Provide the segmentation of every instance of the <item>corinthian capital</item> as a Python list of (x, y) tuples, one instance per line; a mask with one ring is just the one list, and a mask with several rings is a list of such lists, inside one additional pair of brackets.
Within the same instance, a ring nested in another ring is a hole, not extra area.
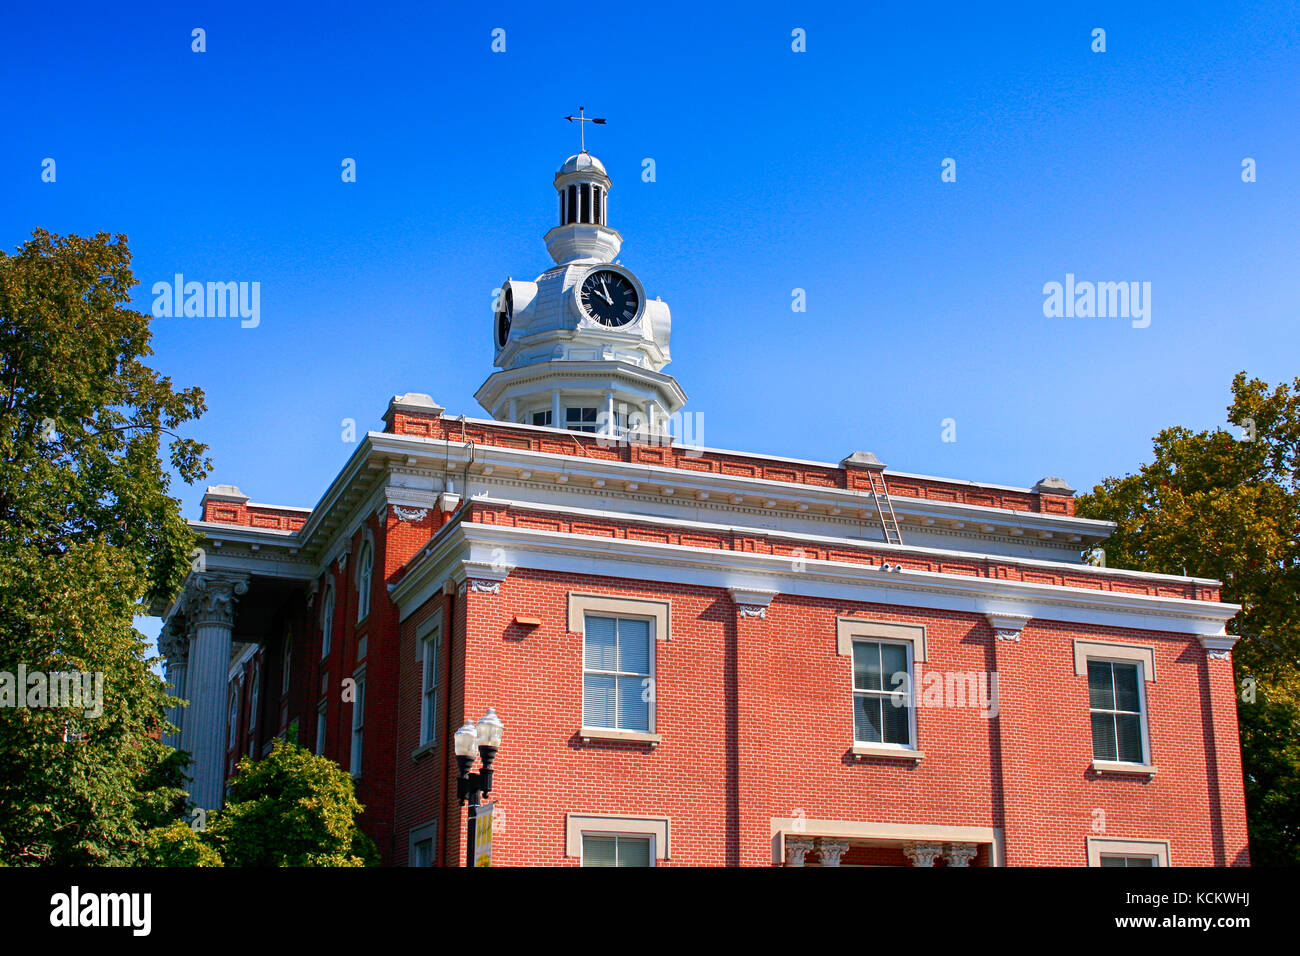
[(235, 601), (248, 591), (248, 577), (239, 575), (204, 573), (197, 576), (193, 582), (188, 615), (197, 626), (212, 625), (232, 627)]
[(175, 614), (165, 623), (159, 633), (158, 642), (158, 647), (161, 654), (167, 661), (169, 665), (183, 664), (187, 663), (189, 647), (189, 624), (181, 614)]

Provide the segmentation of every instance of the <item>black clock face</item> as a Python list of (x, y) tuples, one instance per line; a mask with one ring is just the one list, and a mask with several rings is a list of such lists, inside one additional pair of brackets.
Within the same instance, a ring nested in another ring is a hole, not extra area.
[(507, 285), (501, 296), (502, 307), (496, 314), (496, 338), (498, 347), (504, 347), (509, 336), (512, 321), (513, 303), (512, 289)]
[(615, 327), (624, 325), (634, 320), (639, 308), (639, 298), (635, 287), (626, 276), (611, 270), (598, 270), (589, 274), (582, 283), (579, 294), (579, 300), (585, 313), (593, 319), (607, 326)]

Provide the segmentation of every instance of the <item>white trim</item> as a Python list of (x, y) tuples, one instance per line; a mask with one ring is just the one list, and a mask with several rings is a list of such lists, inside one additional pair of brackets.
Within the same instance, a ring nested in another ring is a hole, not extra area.
[(583, 834), (600, 835), (650, 836), (652, 840), (652, 859), (671, 859), (671, 817), (610, 815), (594, 813), (567, 813), (565, 818), (566, 838), (566, 856), (581, 859), (581, 838)]
[(428, 551), (395, 588), (391, 598), (399, 604), (403, 619), (420, 606), (411, 600), (440, 585), (455, 559), (488, 564), (496, 548), (507, 549), (516, 565), (546, 571), (723, 588), (743, 587), (794, 595), (975, 613), (1014, 613), (1044, 620), (1066, 621), (1096, 626), (1167, 631), (1192, 634), (1217, 633), (1241, 607), (1228, 604), (919, 571), (884, 571), (876, 566), (808, 559), (805, 569), (795, 573), (784, 556), (604, 538), (462, 521)]
[(772, 838), (772, 862), (780, 866), (785, 860), (784, 843), (787, 838), (804, 839), (819, 837), (847, 839), (882, 845), (894, 845), (906, 842), (953, 842), (983, 844), (990, 846), (989, 861), (991, 866), (1005, 866), (1004, 835), (1001, 827), (954, 825), (905, 824), (887, 822), (867, 822), (774, 817), (769, 819)]
[(430, 840), (433, 852), (430, 866), (437, 866), (438, 854), (437, 819), (411, 829), (408, 834), (408, 867), (414, 867), (415, 845), (426, 840)]
[(1088, 640), (1077, 638), (1073, 641), (1074, 649), (1074, 667), (1076, 676), (1087, 676), (1087, 663), (1089, 659), (1140, 663), (1144, 665), (1142, 673), (1144, 681), (1156, 682), (1156, 676), (1153, 646), (1133, 643)]
[(1170, 844), (1169, 840), (1149, 839), (1119, 839), (1088, 837), (1086, 841), (1086, 857), (1088, 867), (1099, 867), (1101, 855), (1145, 856), (1155, 859), (1157, 867), (1170, 867)]

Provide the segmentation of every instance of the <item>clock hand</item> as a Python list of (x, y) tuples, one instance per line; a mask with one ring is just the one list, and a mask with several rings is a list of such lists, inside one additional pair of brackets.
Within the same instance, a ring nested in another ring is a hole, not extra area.
[(612, 305), (612, 299), (608, 291), (607, 284), (607, 280), (603, 277), (601, 277), (601, 281), (603, 292), (603, 296), (608, 304)]

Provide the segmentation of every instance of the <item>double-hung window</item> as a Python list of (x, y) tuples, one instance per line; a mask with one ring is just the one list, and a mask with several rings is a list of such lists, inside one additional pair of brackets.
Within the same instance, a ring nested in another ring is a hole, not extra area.
[(648, 867), (653, 865), (654, 858), (653, 837), (649, 835), (613, 835), (583, 834), (582, 839), (582, 866), (629, 867)]
[(315, 755), (323, 755), (326, 741), (326, 724), (327, 706), (324, 700), (318, 705), (317, 712), (315, 751)]
[(439, 663), (439, 650), (441, 629), (439, 625), (423, 637), (421, 643), (422, 679), (422, 698), (419, 743), (423, 745), (436, 740)]
[(1111, 854), (1101, 854), (1100, 859), (1100, 867), (1157, 867), (1156, 857), (1144, 855), (1140, 856)]
[(322, 660), (328, 659), (331, 651), (332, 637), (332, 628), (335, 606), (335, 594), (333, 586), (330, 584), (326, 586), (325, 596), (322, 605), (321, 628), (322, 628), (321, 655)]
[(854, 734), (856, 743), (889, 745), (910, 749), (914, 747), (911, 648), (910, 643), (854, 639), (853, 644), (853, 688)]
[(355, 675), (355, 697), (352, 710), (352, 733), (350, 767), (350, 771), (354, 777), (361, 776), (364, 721), (366, 682), (364, 670)]
[(1142, 665), (1138, 662), (1089, 659), (1087, 663), (1089, 702), (1094, 760), (1144, 764), (1147, 758), (1145, 742)]
[(588, 727), (652, 733), (654, 724), (654, 671), (652, 621), (646, 619), (586, 614), (584, 634), (583, 725)]
[(362, 547), (358, 561), (357, 582), (358, 595), (357, 622), (363, 621), (368, 615), (370, 608), (373, 568), (373, 550), (367, 542)]

